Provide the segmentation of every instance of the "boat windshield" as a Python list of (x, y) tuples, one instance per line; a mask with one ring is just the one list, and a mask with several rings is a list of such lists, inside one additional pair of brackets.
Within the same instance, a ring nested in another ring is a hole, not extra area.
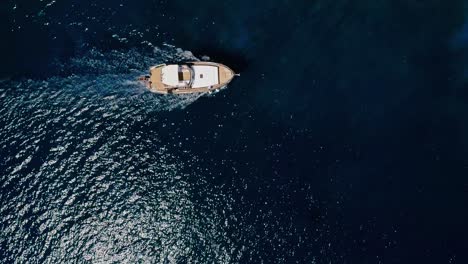
[(191, 66), (187, 66), (188, 69), (190, 73), (189, 87), (191, 87), (193, 83), (195, 74), (194, 73), (194, 72), (193, 68)]

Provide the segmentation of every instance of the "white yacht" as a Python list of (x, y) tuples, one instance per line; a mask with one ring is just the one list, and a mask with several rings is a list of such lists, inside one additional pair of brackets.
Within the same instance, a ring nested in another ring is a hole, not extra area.
[(189, 63), (177, 64), (172, 64), (168, 65), (164, 64), (154, 66), (150, 68), (150, 75), (140, 76), (139, 80), (145, 83), (145, 84), (150, 91), (163, 94), (180, 94), (204, 92), (210, 92), (220, 89), (225, 86), (237, 75), (228, 67), (222, 64), (210, 62), (187, 62)]

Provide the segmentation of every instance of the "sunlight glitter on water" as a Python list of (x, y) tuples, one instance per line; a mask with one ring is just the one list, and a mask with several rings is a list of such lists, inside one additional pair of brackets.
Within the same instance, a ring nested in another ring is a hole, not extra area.
[[(136, 51), (102, 53), (94, 49), (84, 56), (58, 66), (61, 72), (73, 71), (73, 75), (52, 77), (44, 80), (1, 81), (0, 121), (5, 127), (0, 133), (0, 148), (7, 158), (0, 164), (5, 173), (0, 178), (1, 193), (2, 234), (0, 241), (11, 258), (21, 262), (33, 261), (50, 262), (90, 261), (95, 263), (121, 262), (125, 263), (148, 262), (174, 263), (182, 259), (194, 261), (215, 260), (228, 263), (232, 244), (222, 227), (219, 209), (228, 207), (229, 198), (218, 189), (208, 189), (202, 172), (191, 169), (190, 173), (184, 172), (189, 164), (200, 162), (192, 154), (189, 159), (179, 157), (169, 151), (168, 143), (160, 139), (157, 131), (139, 131), (137, 124), (143, 121), (159, 123), (159, 115), (165, 112), (185, 108), (203, 95), (165, 96), (152, 94), (133, 79), (147, 66), (168, 60), (196, 59), (191, 53), (165, 47), (150, 54), (140, 54)], [(194, 198), (200, 190), (206, 191), (202, 201)]]

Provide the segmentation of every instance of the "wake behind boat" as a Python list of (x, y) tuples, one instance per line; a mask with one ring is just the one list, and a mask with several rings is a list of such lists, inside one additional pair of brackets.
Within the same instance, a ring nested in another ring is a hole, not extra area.
[(237, 75), (230, 68), (222, 64), (210, 62), (188, 62), (190, 63), (178, 64), (172, 64), (168, 65), (164, 64), (157, 65), (150, 68), (150, 75), (140, 76), (139, 80), (145, 83), (145, 84), (150, 91), (163, 94), (181, 94), (207, 92), (218, 90), (227, 85)]

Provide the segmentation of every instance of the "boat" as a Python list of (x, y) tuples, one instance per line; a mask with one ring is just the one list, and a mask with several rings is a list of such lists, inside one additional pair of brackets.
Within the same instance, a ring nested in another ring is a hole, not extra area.
[(139, 76), (138, 80), (142, 81), (151, 92), (163, 94), (183, 94), (207, 92), (214, 92), (224, 87), (231, 82), (234, 77), (239, 75), (228, 67), (219, 63), (199, 61), (177, 64), (162, 64), (150, 67), (150, 75)]

